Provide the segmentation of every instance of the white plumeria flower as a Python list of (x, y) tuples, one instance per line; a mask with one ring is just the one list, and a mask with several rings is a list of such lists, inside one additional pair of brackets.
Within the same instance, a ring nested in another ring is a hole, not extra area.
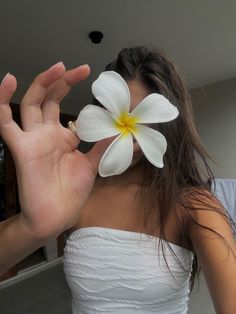
[(130, 108), (130, 94), (128, 86), (123, 78), (117, 73), (113, 71), (106, 71), (101, 73), (97, 80), (92, 84), (92, 92), (95, 97), (107, 110), (95, 105), (87, 105), (80, 113), (76, 122), (77, 134), (83, 140), (89, 142), (95, 142), (107, 138), (118, 135), (105, 152), (100, 161), (98, 169), (100, 176), (104, 177), (113, 175), (117, 175), (123, 172), (130, 166), (133, 156), (133, 137), (136, 139), (147, 159), (155, 166), (161, 168), (163, 167), (163, 156), (167, 147), (167, 143), (165, 138), (161, 133), (142, 124), (167, 122), (175, 119), (178, 115), (178, 109), (173, 105), (163, 96), (157, 93), (150, 94), (142, 100), (132, 112), (129, 112)]

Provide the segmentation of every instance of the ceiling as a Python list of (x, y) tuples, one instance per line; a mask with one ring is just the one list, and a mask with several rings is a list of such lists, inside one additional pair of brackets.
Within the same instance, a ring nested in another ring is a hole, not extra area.
[[(94, 0), (42, 0), (38, 1), (26, 0), (0, 0), (0, 72), (1, 78), (9, 71), (17, 77), (19, 89), (14, 99), (18, 101), (26, 88), (37, 73), (62, 60), (68, 69), (87, 62), (91, 68), (91, 77), (71, 91), (67, 98), (67, 111), (76, 112), (91, 100), (91, 84), (108, 62), (115, 58), (120, 49), (127, 46), (146, 45), (161, 48), (181, 69), (187, 80), (189, 88), (193, 88), (236, 77), (236, 0), (223, 1), (217, 0)], [(88, 32), (98, 30), (104, 33), (103, 41), (99, 44), (93, 44), (88, 37)]]

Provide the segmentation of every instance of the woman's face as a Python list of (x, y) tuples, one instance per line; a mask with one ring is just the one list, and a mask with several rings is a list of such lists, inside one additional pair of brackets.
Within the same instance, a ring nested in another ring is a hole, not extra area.
[[(126, 82), (129, 88), (130, 94), (130, 112), (147, 96), (151, 93), (150, 92), (140, 81), (136, 80), (131, 80)], [(137, 141), (133, 138), (133, 157), (132, 162), (130, 166), (131, 167), (138, 164), (141, 159), (143, 155), (142, 151)], [(109, 138), (104, 140), (108, 145), (112, 143), (115, 137), (114, 137)], [(105, 110), (104, 106), (102, 106)]]
[[(130, 92), (131, 101), (130, 110), (131, 111), (147, 96), (151, 93), (150, 92), (140, 81), (136, 80), (130, 80), (132, 81), (127, 81), (127, 84), (129, 88)], [(134, 145), (134, 150), (133, 159), (131, 165), (131, 167), (139, 163), (143, 155), (143, 154), (139, 145), (135, 139), (133, 139)]]

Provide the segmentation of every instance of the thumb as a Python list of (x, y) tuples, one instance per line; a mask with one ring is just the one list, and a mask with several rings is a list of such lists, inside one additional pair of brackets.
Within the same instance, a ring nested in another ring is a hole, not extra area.
[(88, 158), (91, 163), (93, 167), (93, 169), (97, 174), (98, 170), (98, 166), (101, 159), (106, 150), (116, 137), (117, 136), (114, 136), (100, 141), (95, 143), (95, 144), (91, 149), (90, 151), (86, 153), (87, 158)]

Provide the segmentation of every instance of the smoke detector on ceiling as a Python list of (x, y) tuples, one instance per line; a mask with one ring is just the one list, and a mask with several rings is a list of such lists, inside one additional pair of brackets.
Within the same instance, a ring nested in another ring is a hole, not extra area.
[(92, 43), (97, 44), (101, 43), (102, 40), (104, 36), (102, 32), (98, 31), (92, 31), (88, 34), (90, 39)]

